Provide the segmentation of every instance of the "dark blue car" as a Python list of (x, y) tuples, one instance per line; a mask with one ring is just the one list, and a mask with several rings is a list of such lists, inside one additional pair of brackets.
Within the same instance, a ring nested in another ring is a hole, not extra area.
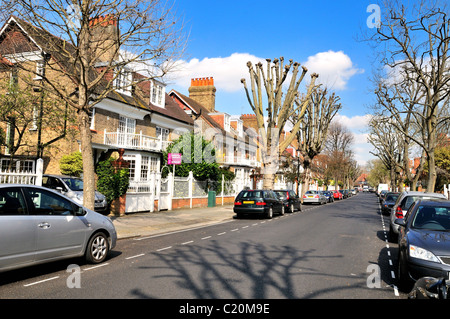
[(449, 279), (450, 271), (450, 202), (445, 200), (418, 200), (411, 205), (403, 219), (396, 219), (395, 223), (399, 225), (399, 236), (398, 241), (399, 245), (398, 266), (398, 270), (399, 288), (410, 288), (412, 282), (426, 276)]

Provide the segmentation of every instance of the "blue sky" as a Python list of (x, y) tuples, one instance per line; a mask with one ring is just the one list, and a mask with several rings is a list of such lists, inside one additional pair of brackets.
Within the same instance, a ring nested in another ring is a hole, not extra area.
[(248, 76), (246, 64), (248, 60), (256, 61), (260, 59), (284, 57), (286, 61), (291, 59), (307, 66), (310, 71), (319, 73), (319, 79), (339, 95), (343, 106), (337, 118), (355, 134), (355, 142), (354, 149), (357, 161), (361, 164), (374, 157), (367, 153), (371, 148), (365, 141), (365, 135), (367, 107), (373, 100), (369, 78), (374, 60), (374, 55), (370, 46), (366, 43), (356, 40), (365, 32), (375, 32), (368, 27), (366, 22), (371, 13), (367, 11), (367, 7), (376, 1), (354, 0), (281, 1), (251, 0), (231, 1), (191, 0), (176, 0), (175, 8), (184, 21), (189, 38), (183, 70), (173, 75), (168, 81), (168, 89), (175, 89), (187, 94), (191, 78), (214, 76), (216, 90), (216, 110), (226, 112), (232, 115), (251, 113), (240, 78)]

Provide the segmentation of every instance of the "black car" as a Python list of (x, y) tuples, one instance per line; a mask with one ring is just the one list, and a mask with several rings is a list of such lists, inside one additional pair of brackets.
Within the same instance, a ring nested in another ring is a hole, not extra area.
[(298, 195), (292, 190), (275, 190), (274, 192), (284, 201), (285, 205), (285, 211), (292, 213), (296, 210), (300, 211), (302, 210), (301, 205), (301, 201)]
[(236, 196), (233, 210), (238, 218), (246, 214), (261, 214), (265, 216), (270, 219), (276, 214), (284, 215), (285, 211), (285, 207), (282, 200), (276, 195), (274, 191), (270, 190), (243, 190)]
[(328, 202), (331, 203), (329, 202), (334, 202), (334, 196), (332, 192), (330, 191), (321, 191), (324, 196), (326, 197)]
[(413, 203), (407, 212), (404, 218), (395, 220), (395, 223), (399, 225), (399, 239), (398, 272), (399, 286), (403, 289), (410, 288), (412, 281), (428, 276), (438, 278), (443, 277), (448, 279), (450, 272), (450, 201), (444, 200), (418, 200)]
[(381, 211), (383, 215), (390, 215), (390, 214), (392, 208), (395, 204), (397, 200), (400, 195), (400, 193), (394, 192), (389, 192), (385, 194), (385, 197), (381, 204)]

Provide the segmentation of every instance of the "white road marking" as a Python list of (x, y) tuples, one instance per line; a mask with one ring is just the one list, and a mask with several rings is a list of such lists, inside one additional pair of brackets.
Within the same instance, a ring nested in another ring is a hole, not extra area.
[(60, 276), (56, 276), (54, 277), (53, 277), (42, 280), (28, 284), (25, 284), (24, 287), (28, 287), (31, 286), (45, 282), (56, 279), (60, 278), (58, 277)]
[(146, 255), (143, 253), (141, 254), (137, 254), (139, 255), (132, 256), (125, 258), (127, 260), (136, 258)]

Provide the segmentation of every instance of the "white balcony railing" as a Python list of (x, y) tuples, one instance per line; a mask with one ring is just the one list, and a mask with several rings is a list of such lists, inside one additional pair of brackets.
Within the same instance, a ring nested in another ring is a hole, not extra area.
[(219, 164), (220, 163), (231, 165), (242, 165), (254, 167), (258, 167), (260, 166), (260, 162), (255, 159), (243, 158), (245, 157), (237, 156), (224, 156), (222, 161), (219, 160)]
[(104, 143), (105, 145), (131, 149), (142, 150), (157, 151), (161, 151), (167, 147), (167, 143), (160, 140), (154, 137), (147, 136), (140, 134), (136, 134), (117, 132), (104, 132)]

